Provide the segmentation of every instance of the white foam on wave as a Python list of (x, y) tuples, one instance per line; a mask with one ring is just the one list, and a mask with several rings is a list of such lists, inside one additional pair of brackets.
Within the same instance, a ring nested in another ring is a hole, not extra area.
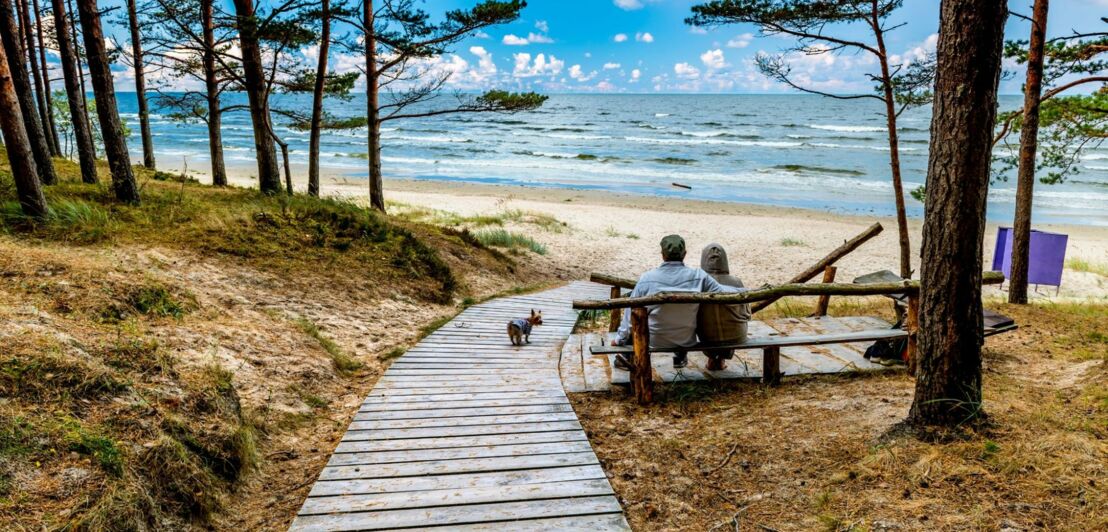
[(580, 135), (570, 134), (550, 133), (542, 136), (553, 138), (572, 140), (598, 140), (609, 139), (612, 137), (605, 135)]
[[(829, 143), (814, 142), (810, 143), (804, 143), (809, 146), (838, 149), (860, 149), (880, 151), (890, 151), (889, 146), (878, 146), (856, 145), (841, 144)], [(907, 152), (918, 151), (918, 148), (904, 147), (900, 147), (899, 152)]]
[(471, 139), (455, 137), (435, 136), (412, 136), (399, 135), (395, 136), (390, 136), (388, 140), (400, 140), (414, 142), (445, 143), (468, 143), (473, 142)]
[(813, 129), (840, 132), (854, 132), (858, 133), (865, 132), (880, 132), (888, 130), (884, 127), (866, 126), (851, 126), (835, 125), (811, 124), (808, 126)]
[(668, 144), (693, 145), (724, 145), (747, 146), (781, 148), (798, 147), (804, 144), (799, 142), (777, 141), (728, 140), (713, 138), (689, 139), (639, 137), (629, 136), (623, 138), (626, 140), (643, 143)]
[(1086, 153), (1081, 156), (1081, 160), (1103, 160), (1108, 159), (1108, 154), (1096, 153)]
[(656, 113), (655, 112), (654, 117), (659, 118), (671, 116), (671, 114), (669, 113)]

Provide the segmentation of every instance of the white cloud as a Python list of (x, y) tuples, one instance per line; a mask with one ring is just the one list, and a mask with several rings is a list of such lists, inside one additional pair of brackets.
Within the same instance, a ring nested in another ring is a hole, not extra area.
[(704, 28), (697, 26), (692, 26), (689, 30), (690, 33), (700, 35), (704, 35), (708, 33), (708, 31)]
[(654, 42), (654, 38), (652, 34), (648, 32), (640, 32), (635, 34), (635, 40), (640, 42), (649, 43)]
[(533, 33), (529, 33), (527, 39), (531, 43), (552, 43), (555, 41), (546, 35)]
[(549, 26), (547, 21), (543, 20), (535, 21), (535, 28), (544, 33), (549, 33)]
[(719, 49), (709, 50), (700, 55), (700, 58), (703, 64), (710, 70), (718, 70), (723, 68), (729, 66), (726, 62), (723, 52)]
[(476, 38), (481, 39), (489, 39), (490, 37), (491, 36), (487, 33), (483, 31), (476, 31), (473, 36)]
[(683, 62), (674, 65), (674, 71), (677, 76), (686, 79), (696, 79), (701, 74), (699, 69), (687, 63)]
[(603, 70), (608, 70), (617, 69), (621, 67), (620, 63), (610, 62), (603, 64)]
[(551, 55), (548, 60), (544, 53), (540, 53), (535, 56), (533, 62), (529, 53), (517, 53), (513, 55), (514, 63), (513, 76), (519, 78), (531, 77), (548, 75), (554, 76), (560, 73), (564, 66), (564, 62)]
[(600, 91), (612, 91), (616, 89), (615, 85), (606, 80), (600, 82), (596, 85), (596, 89)]
[(627, 41), (628, 37), (627, 34), (623, 33), (617, 33), (613, 38), (614, 42), (621, 43)]
[(496, 76), (497, 68), (491, 54), (484, 47), (478, 46), (473, 46), (469, 48), (469, 52), (478, 57), (478, 65), (476, 69), (470, 71), (470, 76), (476, 81), (481, 81), (490, 80)]
[(631, 82), (636, 82), (640, 79), (641, 75), (641, 71), (638, 69), (633, 69), (630, 74), (630, 78)]
[(614, 5), (624, 10), (633, 10), (640, 9), (644, 6), (641, 0), (613, 0)]
[(584, 55), (586, 58), (590, 58), (592, 57), (592, 53), (590, 52), (585, 52)]
[(535, 43), (542, 43), (546, 44), (555, 42), (548, 36), (531, 32), (525, 37), (520, 37), (513, 34), (508, 34), (503, 37), (502, 42), (503, 44), (513, 46), (522, 46)]
[(583, 73), (580, 64), (575, 64), (570, 67), (568, 71), (571, 78), (577, 81), (581, 82), (585, 82), (590, 80), (594, 78), (597, 74), (595, 70), (587, 74)]
[(734, 38), (727, 41), (726, 46), (730, 48), (744, 48), (748, 46), (751, 42), (754, 37), (752, 33), (745, 33), (740, 35), (739, 35)]

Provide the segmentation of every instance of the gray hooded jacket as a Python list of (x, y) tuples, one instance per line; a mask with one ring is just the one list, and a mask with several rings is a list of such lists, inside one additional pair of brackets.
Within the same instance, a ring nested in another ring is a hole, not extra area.
[[(700, 342), (706, 344), (722, 342), (744, 341), (746, 337), (747, 324), (751, 316), (750, 304), (731, 305), (713, 304), (702, 304), (699, 309), (697, 330)], [(722, 285), (742, 289), (744, 285), (737, 277), (730, 275), (727, 254), (721, 245), (713, 243), (705, 247), (702, 253), (700, 267)]]

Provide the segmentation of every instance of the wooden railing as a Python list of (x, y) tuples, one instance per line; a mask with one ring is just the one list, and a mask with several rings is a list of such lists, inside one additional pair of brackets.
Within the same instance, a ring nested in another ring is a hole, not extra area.
[[(631, 384), (638, 401), (643, 404), (652, 403), (653, 391), (652, 369), (650, 361), (648, 315), (647, 306), (663, 304), (729, 304), (771, 302), (783, 297), (800, 296), (840, 296), (907, 295), (907, 320), (909, 367), (910, 371), (915, 361), (918, 324), (918, 304), (920, 284), (916, 279), (896, 282), (864, 284), (822, 283), (793, 283), (759, 288), (736, 293), (667, 292), (643, 297), (620, 297), (622, 288), (633, 288), (634, 282), (628, 279), (594, 272), (590, 277), (591, 281), (612, 286), (612, 298), (605, 300), (577, 300), (573, 302), (573, 309), (612, 310), (611, 330), (615, 330), (619, 323), (618, 310), (631, 309), (631, 335), (634, 358), (631, 362)], [(1001, 284), (1005, 278), (1001, 272), (983, 272), (982, 284)]]

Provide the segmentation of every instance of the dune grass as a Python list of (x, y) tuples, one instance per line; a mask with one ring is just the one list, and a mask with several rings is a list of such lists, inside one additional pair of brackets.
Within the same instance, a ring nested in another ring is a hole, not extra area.
[(484, 230), (474, 233), (475, 238), (483, 244), (487, 246), (492, 246), (506, 248), (513, 250), (523, 248), (540, 255), (545, 255), (547, 252), (547, 248), (530, 237), (520, 233), (512, 232), (502, 229), (493, 229), (491, 230)]
[(1079, 272), (1091, 273), (1105, 277), (1108, 277), (1108, 264), (1098, 263), (1079, 258), (1072, 258), (1067, 260), (1065, 266), (1071, 270)]
[(317, 341), (320, 346), (330, 357), (333, 363), (334, 369), (341, 374), (347, 375), (363, 367), (363, 365), (344, 351), (332, 340), (323, 334), (317, 325), (309, 319), (301, 317), (295, 321), (300, 330), (310, 337)]

